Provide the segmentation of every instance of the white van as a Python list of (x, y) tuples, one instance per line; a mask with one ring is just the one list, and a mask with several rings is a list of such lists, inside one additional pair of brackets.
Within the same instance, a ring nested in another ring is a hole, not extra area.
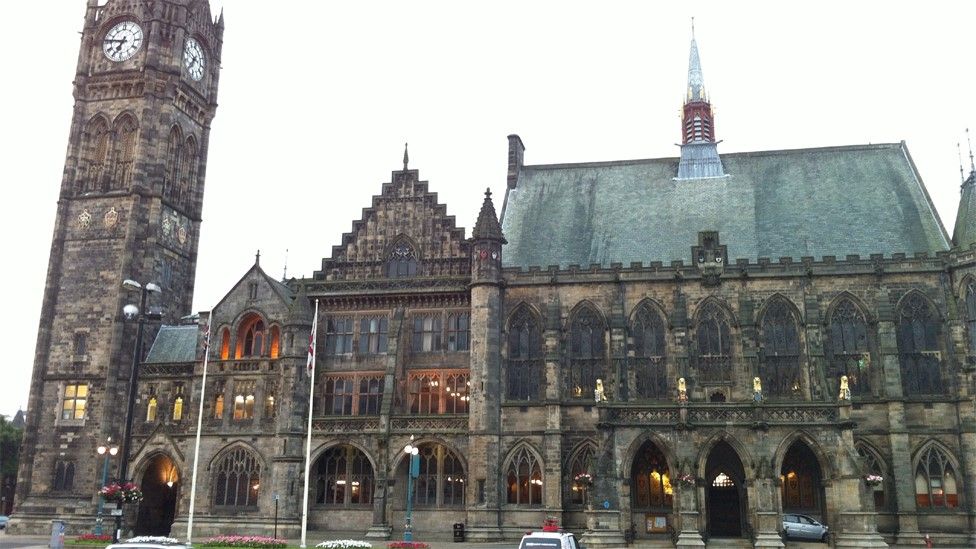
[(586, 549), (576, 539), (572, 533), (558, 532), (532, 532), (523, 536), (518, 549)]

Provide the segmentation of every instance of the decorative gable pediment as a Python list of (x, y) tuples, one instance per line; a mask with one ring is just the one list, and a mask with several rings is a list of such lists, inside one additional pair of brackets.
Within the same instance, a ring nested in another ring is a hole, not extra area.
[(373, 197), (371, 206), (363, 209), (361, 218), (353, 222), (352, 230), (342, 236), (341, 244), (333, 247), (331, 257), (323, 259), (322, 269), (313, 274), (315, 280), (331, 280), (402, 277), (461, 276), (470, 274), (469, 246), (463, 229), (456, 226), (454, 216), (447, 215), (446, 205), (439, 203), (436, 193), (430, 192), (426, 181), (419, 181), (417, 170), (393, 171), (392, 182), (383, 184), (381, 194)]

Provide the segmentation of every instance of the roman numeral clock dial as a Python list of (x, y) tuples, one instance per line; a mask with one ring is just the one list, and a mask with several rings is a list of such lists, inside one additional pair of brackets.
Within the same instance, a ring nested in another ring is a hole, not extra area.
[(183, 63), (190, 77), (195, 81), (200, 81), (203, 76), (206, 63), (206, 59), (201, 46), (197, 40), (191, 37), (186, 40), (183, 55)]
[(103, 51), (105, 55), (109, 60), (117, 62), (125, 61), (133, 56), (140, 48), (143, 42), (143, 31), (139, 25), (132, 21), (122, 21), (111, 28), (106, 34), (103, 40)]

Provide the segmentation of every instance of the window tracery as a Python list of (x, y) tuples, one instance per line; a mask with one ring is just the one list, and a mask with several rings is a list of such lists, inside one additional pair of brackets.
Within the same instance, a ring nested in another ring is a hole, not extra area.
[(511, 504), (529, 506), (542, 504), (542, 491), (543, 481), (541, 465), (534, 454), (527, 447), (523, 446), (513, 454), (506, 469), (507, 487), (507, 502)]
[(391, 278), (412, 277), (417, 275), (417, 270), (418, 264), (415, 251), (407, 242), (401, 241), (394, 246), (389, 255), (387, 261), (387, 276)]
[(543, 374), (543, 358), (541, 331), (538, 321), (528, 308), (523, 306), (516, 311), (509, 324), (508, 335), (508, 356), (506, 376), (506, 396), (508, 400), (533, 401), (539, 399), (541, 390), (544, 383)]
[[(463, 505), (466, 477), (459, 458), (452, 451), (440, 444), (419, 444), (420, 473), (414, 482), (414, 501), (416, 505), (423, 507), (453, 507)], [(408, 467), (408, 460), (404, 460), (404, 465)]]
[(919, 508), (958, 508), (958, 489), (955, 470), (947, 454), (940, 448), (933, 443), (917, 458), (915, 482), (916, 503)]
[(570, 364), (568, 380), (570, 395), (574, 398), (593, 399), (597, 379), (607, 380), (606, 364), (605, 327), (602, 321), (595, 311), (587, 307), (577, 314), (572, 323), (570, 333)]
[(317, 461), (314, 480), (316, 503), (328, 506), (355, 506), (371, 504), (375, 481), (374, 471), (366, 455), (356, 447), (349, 445), (341, 445), (327, 449)]
[(667, 396), (667, 378), (665, 354), (665, 328), (660, 316), (650, 307), (645, 305), (640, 308), (635, 316), (632, 328), (632, 332), (634, 344), (634, 356), (633, 363), (636, 394), (640, 398), (663, 398)]
[(577, 481), (577, 476), (585, 473), (593, 476), (594, 470), (594, 461), (595, 447), (587, 443), (575, 453), (572, 458), (568, 470), (569, 474), (568, 481), (568, 486), (569, 504), (572, 506), (581, 506), (587, 503), (587, 499), (591, 488), (591, 484), (587, 482)]
[(765, 312), (761, 325), (761, 342), (760, 373), (765, 391), (770, 397), (795, 398), (801, 395), (800, 347), (796, 320), (788, 303), (783, 298), (775, 298)]
[(939, 346), (939, 321), (926, 299), (917, 293), (913, 293), (906, 297), (900, 309), (897, 331), (897, 342), (903, 390), (905, 395), (931, 395), (944, 393)]
[(230, 451), (219, 460), (215, 468), (213, 505), (217, 507), (246, 509), (257, 507), (260, 484), (260, 476), (261, 466), (253, 452), (239, 447)]
[[(864, 461), (865, 467), (867, 474), (875, 475), (884, 479), (888, 478), (885, 465), (881, 458), (872, 450), (867, 447), (863, 444), (856, 444), (855, 447), (858, 454)], [(887, 509), (885, 482), (883, 482), (867, 487), (872, 494), (875, 510), (881, 511)]]
[(966, 319), (968, 331), (969, 354), (976, 354), (976, 281), (970, 280), (966, 286), (965, 305), (966, 303)]
[(732, 379), (732, 351), (730, 331), (730, 324), (726, 314), (718, 305), (712, 302), (707, 302), (699, 313), (696, 330), (697, 348), (697, 354), (695, 358), (699, 378), (702, 383), (729, 383)]
[(849, 299), (845, 298), (835, 308), (830, 318), (830, 358), (832, 375), (837, 378), (846, 375), (852, 395), (857, 396), (871, 395), (871, 359), (868, 348), (868, 332), (865, 317), (857, 306)]

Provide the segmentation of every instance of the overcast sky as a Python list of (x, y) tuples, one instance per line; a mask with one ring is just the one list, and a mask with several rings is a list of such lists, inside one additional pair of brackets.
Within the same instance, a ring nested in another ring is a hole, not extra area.
[[(964, 128), (976, 124), (972, 23), (976, 20), (976, 3), (806, 2), (607, 2), (529, 1), (358, 2), (213, 0), (215, 16), (223, 5), (226, 21), (218, 109), (211, 136), (194, 311), (210, 309), (253, 262), (258, 248), (267, 273), (281, 277), (287, 252), (289, 276), (310, 276), (401, 163), (404, 142), (409, 141), (411, 164), (470, 235), (486, 186), (500, 195), (505, 186), (507, 134), (519, 133), (525, 143), (527, 164), (597, 161), (678, 156), (680, 106), (685, 89), (691, 16), (695, 21), (706, 86), (715, 108), (720, 153), (905, 141), (950, 235), (959, 197), (958, 140), (967, 154)], [(71, 95), (85, 0), (33, 0), (5, 3), (0, 45), (4, 54), (0, 171), (7, 194), (0, 222), (6, 245), (5, 310), (0, 326), (7, 344), (0, 391), (0, 413), (11, 414), (27, 404), (37, 329), (73, 101)]]

